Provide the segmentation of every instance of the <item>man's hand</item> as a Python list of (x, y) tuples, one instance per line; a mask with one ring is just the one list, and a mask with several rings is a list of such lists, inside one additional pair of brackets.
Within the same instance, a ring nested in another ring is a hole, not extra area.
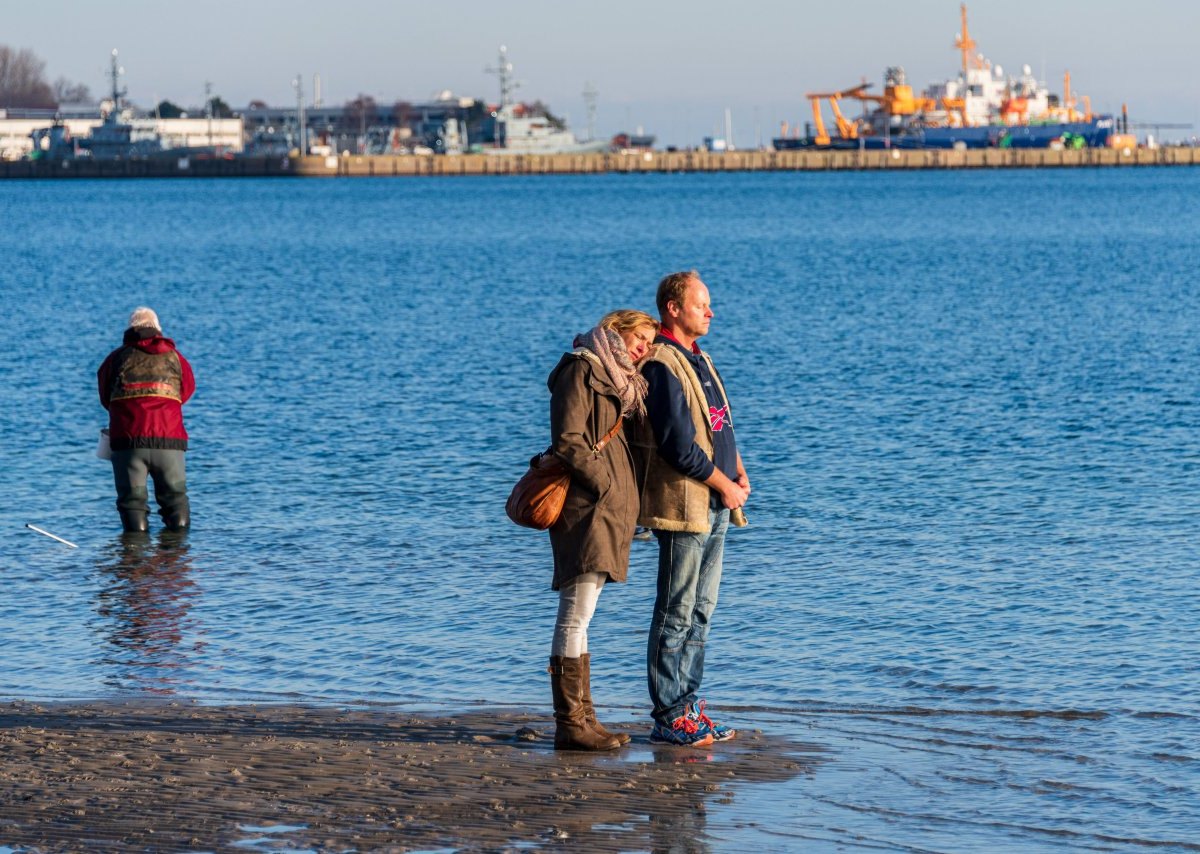
[(736, 482), (730, 481), (728, 490), (721, 490), (721, 495), (724, 506), (728, 509), (732, 510), (740, 508), (745, 504), (750, 493), (749, 489)]
[(739, 451), (737, 457), (737, 472), (736, 483), (744, 488), (748, 495), (751, 491), (751, 486)]
[[(718, 492), (725, 507), (731, 510), (740, 508), (745, 504), (750, 492), (747, 481), (746, 485), (731, 480), (718, 469), (714, 469), (712, 474), (705, 483)], [(744, 475), (738, 475), (740, 479)]]

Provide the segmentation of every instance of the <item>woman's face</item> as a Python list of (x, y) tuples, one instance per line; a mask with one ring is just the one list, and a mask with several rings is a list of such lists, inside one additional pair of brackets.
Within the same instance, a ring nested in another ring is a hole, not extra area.
[(635, 364), (647, 355), (652, 344), (657, 331), (655, 327), (643, 326), (633, 330), (619, 333), (632, 360)]

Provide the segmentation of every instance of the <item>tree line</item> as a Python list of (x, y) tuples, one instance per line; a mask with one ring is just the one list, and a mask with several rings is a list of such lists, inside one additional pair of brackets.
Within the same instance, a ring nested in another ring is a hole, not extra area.
[[(52, 83), (48, 81), (45, 71), (46, 63), (29, 49), (16, 49), (6, 45), (0, 45), (0, 108), (43, 109), (58, 109), (61, 104), (90, 103), (94, 99), (88, 86), (60, 77)], [(220, 96), (213, 96), (203, 109), (207, 110), (210, 104), (215, 118), (229, 118), (235, 113)], [(163, 100), (156, 107), (154, 112), (164, 118), (177, 118), (186, 114), (185, 109), (167, 100)]]
[(45, 62), (29, 49), (16, 49), (0, 44), (0, 108), (56, 109), (62, 103), (87, 101), (92, 99), (87, 85), (72, 82), (61, 76), (51, 84), (45, 76)]

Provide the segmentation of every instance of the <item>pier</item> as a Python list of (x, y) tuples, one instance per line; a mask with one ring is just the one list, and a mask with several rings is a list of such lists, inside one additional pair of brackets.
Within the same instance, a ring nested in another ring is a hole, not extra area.
[(162, 157), (157, 158), (118, 160), (78, 158), (0, 161), (0, 178), (67, 179), (76, 178), (87, 179), (104, 178), (261, 177), (293, 174), (293, 161), (286, 157), (246, 157), (226, 158)]
[(369, 156), (311, 157), (296, 159), (292, 171), (295, 175), (336, 177), (564, 174), (888, 170), (933, 169), (1054, 168), (1187, 165), (1200, 165), (1200, 149), (1183, 147), (1151, 149), (1092, 149), (1070, 150), (1031, 149), (806, 151), (739, 151), (718, 153), (705, 151), (645, 152), (566, 155), (477, 155), (410, 157)]
[(1016, 169), (1200, 165), (1200, 147), (1118, 148), (1066, 150), (1036, 149), (757, 151), (710, 152), (704, 151), (642, 151), (622, 153), (533, 155), (359, 155), (288, 157), (242, 157), (227, 159), (168, 158), (114, 161), (79, 159), (0, 162), (0, 178), (256, 177), (275, 176), (312, 177), (394, 177), (640, 173), (927, 170), (932, 169)]

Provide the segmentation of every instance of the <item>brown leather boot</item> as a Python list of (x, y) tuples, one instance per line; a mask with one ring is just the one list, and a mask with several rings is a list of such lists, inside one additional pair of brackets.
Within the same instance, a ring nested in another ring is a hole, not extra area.
[(603, 737), (615, 737), (621, 745), (631, 742), (631, 737), (625, 733), (614, 733), (608, 730), (597, 720), (590, 692), (590, 653), (584, 653), (580, 656), (583, 672), (583, 678), (584, 694), (582, 700), (586, 721), (593, 730)]
[(585, 671), (580, 659), (550, 656), (550, 666), (551, 682), (556, 725), (555, 750), (581, 750), (592, 751), (617, 749), (621, 742), (614, 736), (602, 736), (589, 726), (585, 716), (582, 698), (586, 695), (587, 689), (584, 677)]

